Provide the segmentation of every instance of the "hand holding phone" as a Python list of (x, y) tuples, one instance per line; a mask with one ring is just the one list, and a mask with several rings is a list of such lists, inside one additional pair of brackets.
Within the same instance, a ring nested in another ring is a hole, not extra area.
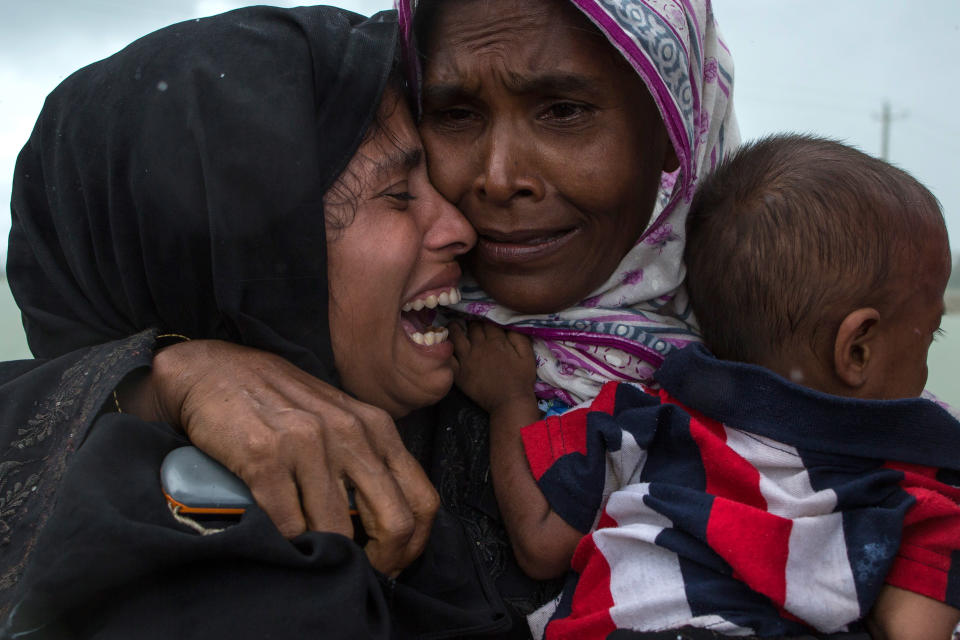
[[(242, 515), (248, 507), (254, 504), (252, 494), (243, 481), (221, 464), (194, 446), (185, 446), (173, 450), (165, 457), (161, 467), (161, 486), (168, 503), (177, 508), (180, 513), (198, 516), (233, 517)], [(353, 490), (348, 489), (350, 515), (355, 517), (355, 528), (359, 525)]]

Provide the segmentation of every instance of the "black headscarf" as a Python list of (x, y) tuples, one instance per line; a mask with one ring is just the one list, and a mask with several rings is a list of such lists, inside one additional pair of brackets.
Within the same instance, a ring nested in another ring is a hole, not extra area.
[(29, 344), (36, 357), (54, 357), (81, 347), (117, 339), (150, 327), (193, 337), (224, 338), (280, 354), (322, 379), (335, 380), (327, 319), (326, 254), (322, 197), (354, 154), (375, 114), (394, 61), (396, 26), (392, 11), (371, 19), (330, 7), (275, 8), (255, 7), (174, 25), (140, 39), (117, 54), (73, 73), (48, 97), (30, 139), (18, 158), (14, 179), (7, 273), (13, 293), (22, 311)]

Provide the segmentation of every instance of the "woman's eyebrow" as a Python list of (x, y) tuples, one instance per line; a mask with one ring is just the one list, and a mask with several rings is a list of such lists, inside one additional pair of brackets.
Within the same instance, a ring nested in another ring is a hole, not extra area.
[(506, 83), (508, 91), (519, 94), (546, 94), (576, 92), (596, 92), (599, 88), (598, 82), (588, 76), (571, 73), (554, 72), (534, 75), (528, 75), (512, 73), (507, 76)]
[(420, 164), (423, 158), (423, 151), (422, 147), (409, 147), (405, 148), (397, 148), (376, 161), (374, 168), (375, 175), (379, 178), (390, 175), (397, 171), (408, 172), (412, 170)]
[[(507, 90), (515, 94), (552, 94), (576, 92), (596, 93), (600, 88), (599, 82), (592, 77), (580, 74), (559, 72), (545, 73), (533, 75), (521, 74), (513, 72), (506, 76), (505, 83)], [(476, 92), (461, 83), (437, 83), (423, 86), (423, 99), (441, 103), (449, 103), (468, 98)]]
[(435, 84), (425, 85), (422, 90), (422, 99), (426, 101), (430, 101), (442, 103), (449, 103), (458, 101), (466, 98), (470, 93), (460, 84), (449, 83), (451, 84)]

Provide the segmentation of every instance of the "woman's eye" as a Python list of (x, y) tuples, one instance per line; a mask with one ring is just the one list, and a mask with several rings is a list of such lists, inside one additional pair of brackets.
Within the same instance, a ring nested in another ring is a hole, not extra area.
[(592, 113), (592, 109), (587, 105), (581, 103), (571, 102), (558, 102), (548, 106), (540, 115), (540, 119), (563, 122), (567, 122), (575, 120)]
[(409, 202), (417, 198), (410, 192), (410, 184), (407, 178), (394, 182), (380, 192), (377, 197), (385, 199), (388, 206), (397, 209), (402, 210), (406, 209)]
[(450, 129), (458, 129), (469, 127), (479, 119), (479, 114), (473, 110), (462, 107), (440, 107), (426, 110), (428, 123), (438, 127)]
[(938, 328), (934, 331), (933, 336), (933, 340), (936, 341), (940, 338), (946, 336), (946, 331), (942, 328)]
[(474, 113), (468, 109), (455, 107), (453, 108), (445, 109), (439, 112), (443, 118), (452, 121), (462, 121), (471, 119), (474, 117)]
[(385, 198), (390, 206), (399, 210), (405, 210), (411, 201), (416, 200), (416, 196), (407, 190), (406, 185), (400, 186), (389, 188), (381, 193), (381, 197)]

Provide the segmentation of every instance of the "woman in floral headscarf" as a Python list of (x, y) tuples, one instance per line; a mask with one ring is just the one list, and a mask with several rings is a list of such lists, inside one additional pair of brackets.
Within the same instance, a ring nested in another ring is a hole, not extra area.
[(685, 273), (682, 262), (684, 223), (695, 184), (740, 140), (732, 106), (732, 60), (719, 35), (709, 2), (612, 0), (460, 2), (419, 0), (412, 9), (406, 0), (400, 3), (401, 22), (419, 54), (413, 74), (422, 81), (423, 135), (430, 159), (431, 179), (480, 231), (480, 241), (467, 263), (480, 286), (465, 286), (461, 310), (534, 337), (541, 396), (572, 405), (594, 396), (605, 380), (648, 381), (668, 353), (698, 338), (681, 284)]

